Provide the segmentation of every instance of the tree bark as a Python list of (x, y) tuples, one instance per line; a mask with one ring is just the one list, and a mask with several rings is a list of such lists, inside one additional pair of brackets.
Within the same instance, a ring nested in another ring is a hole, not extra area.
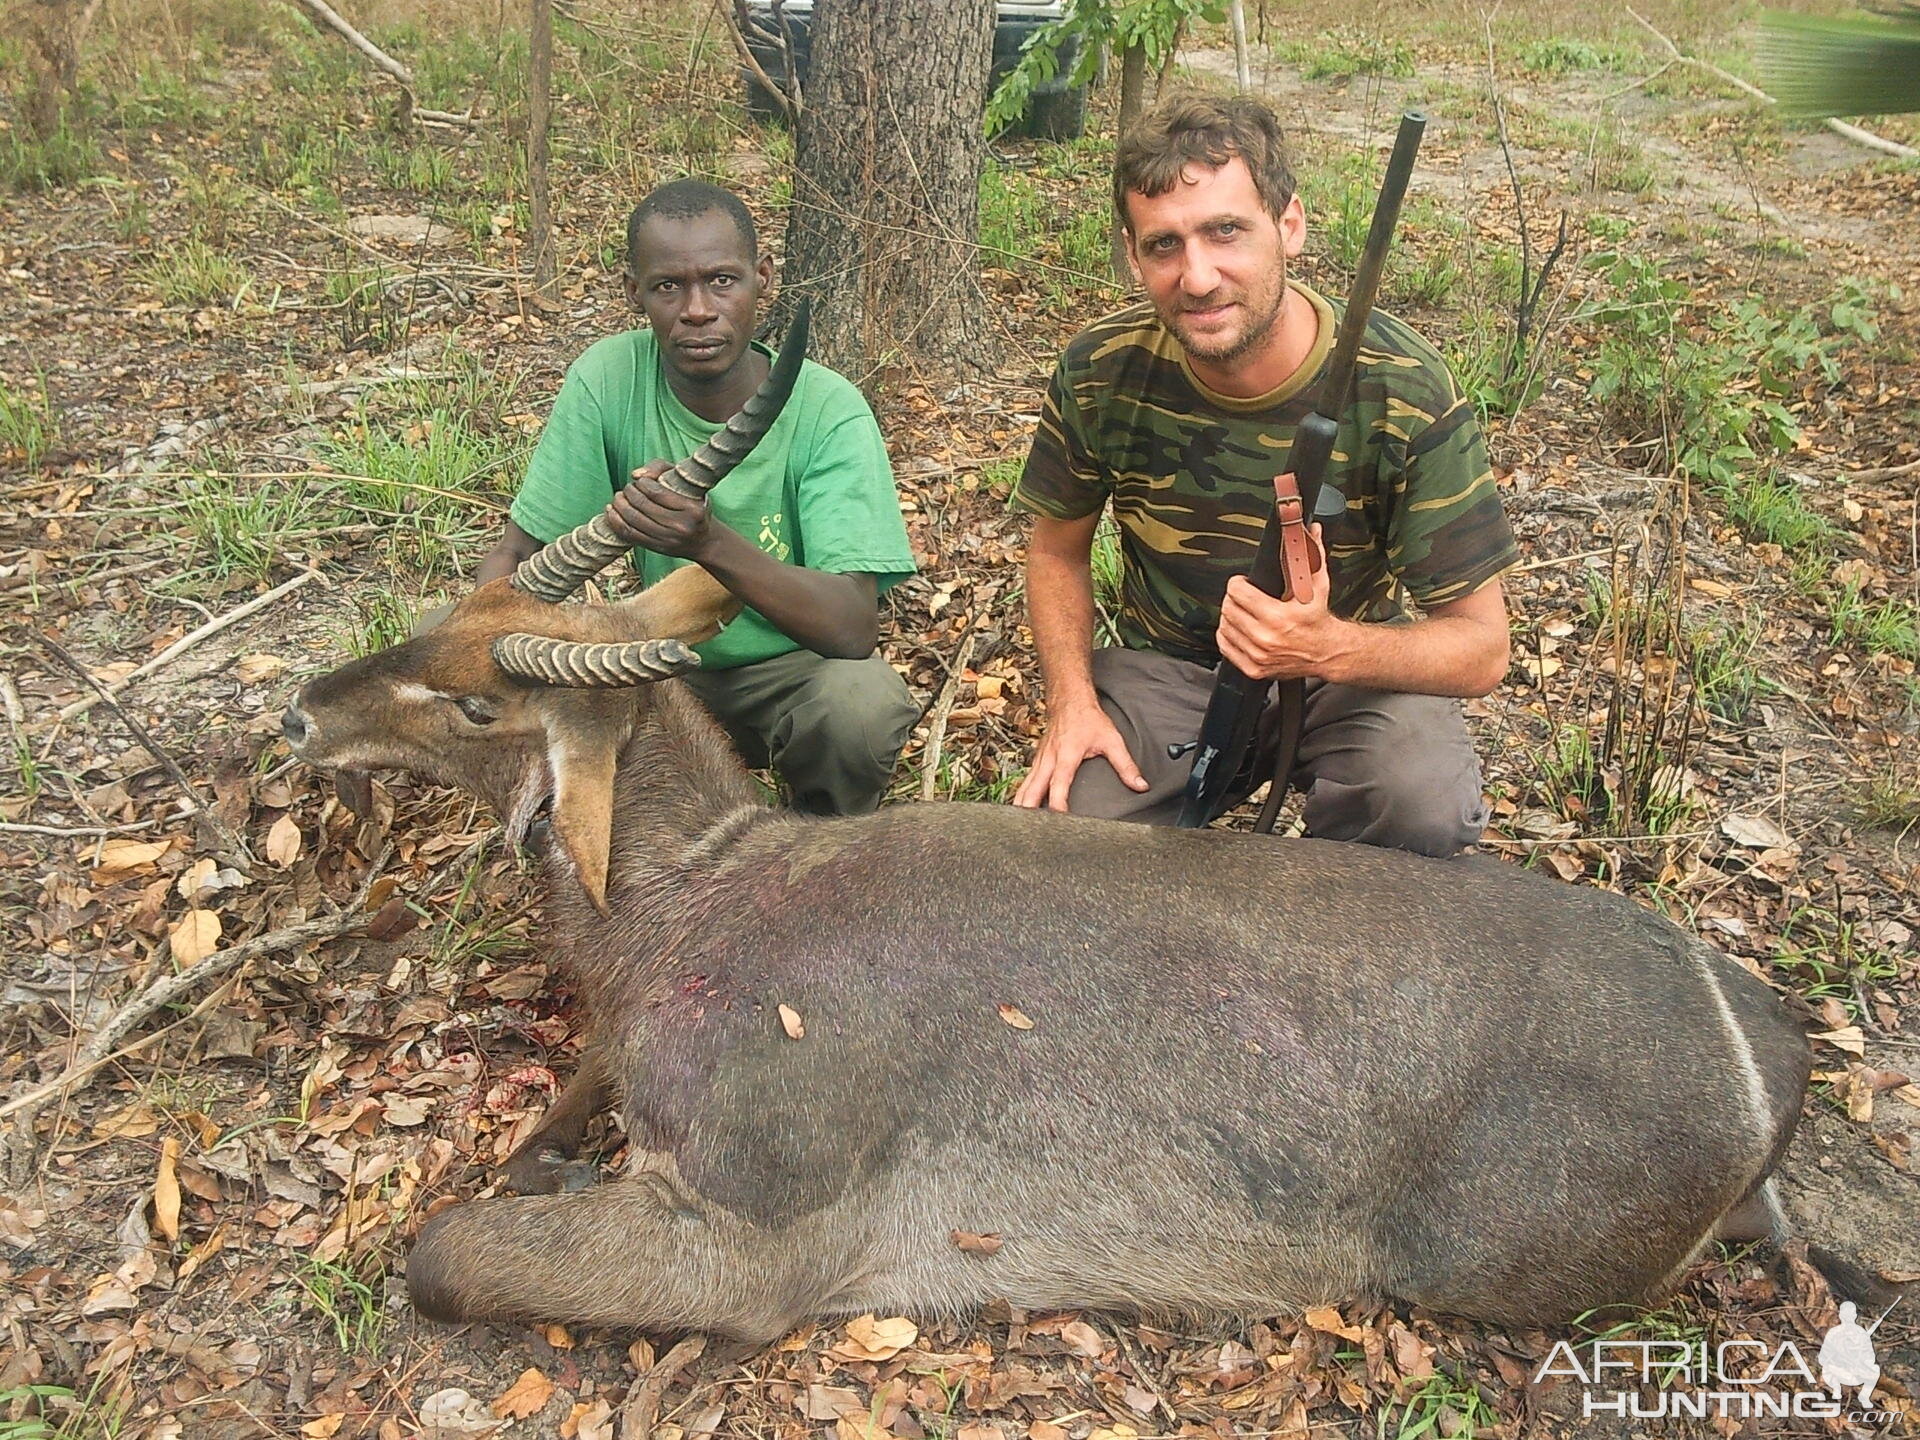
[[(1144, 45), (1136, 41), (1125, 46), (1122, 53), (1119, 109), (1115, 129), (1116, 140), (1125, 136), (1139, 117), (1144, 107), (1147, 70), (1147, 57)], [(1123, 284), (1130, 283), (1130, 270), (1127, 262), (1123, 230), (1116, 217), (1112, 228), (1111, 245), (1111, 264), (1116, 278)]]
[(787, 236), (783, 308), (805, 295), (813, 301), (814, 356), (868, 387), (882, 370), (904, 365), (951, 378), (978, 372), (990, 366), (978, 284), (978, 193), (985, 148), (982, 123), (995, 14), (994, 0), (820, 0), (815, 10), (807, 100), (797, 128), (792, 205)]
[(59, 128), (77, 97), (81, 57), (88, 32), (102, 0), (33, 0), (18, 6), (14, 16), (37, 54), (27, 65), (27, 82), (19, 94), (20, 116), (24, 129), (33, 139), (49, 139)]
[(551, 0), (532, 0), (530, 44), (528, 158), (531, 257), (535, 291), (542, 299), (553, 300), (555, 283), (555, 250), (549, 188), (549, 144), (552, 56), (552, 27)]
[(1237, 89), (1244, 94), (1251, 90), (1251, 69), (1243, 0), (1230, 0), (1230, 19), (1235, 51)]

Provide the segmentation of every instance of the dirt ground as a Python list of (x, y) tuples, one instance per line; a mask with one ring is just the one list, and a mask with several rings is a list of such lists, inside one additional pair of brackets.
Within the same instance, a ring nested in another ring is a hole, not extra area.
[[(388, 7), (388, 42), (483, 101), (472, 133), (396, 131), (389, 92), (325, 39), (209, 6), (181, 10), (199, 57), (182, 86), (145, 64), (142, 11), (99, 39), (101, 143), (89, 180), (0, 195), (0, 590), (8, 596), (0, 669), (13, 761), (0, 788), (0, 1085), (12, 1170), (0, 1180), (0, 1437), (613, 1436), (630, 1392), (677, 1337), (430, 1325), (411, 1315), (400, 1279), (407, 1241), (434, 1208), (480, 1195), (576, 1063), (579, 1025), (560, 960), (539, 946), (539, 892), (468, 801), (390, 776), (362, 818), (286, 754), (276, 717), (297, 681), (395, 637), (484, 551), (565, 364), (591, 340), (627, 325), (607, 244), (636, 193), (682, 168), (724, 176), (750, 197), (778, 248), (784, 139), (747, 124), (699, 11), (583, 11), (562, 37), (562, 302), (542, 309), (518, 285), (524, 198), (513, 177), (512, 38), (428, 8)], [(1795, 1242), (1711, 1258), (1633, 1336), (1817, 1346), (1836, 1301), (1806, 1252), (1843, 1263), (1884, 1303), (1878, 1420), (1629, 1420), (1583, 1414), (1579, 1385), (1532, 1381), (1562, 1334), (1512, 1333), (1389, 1307), (1219, 1325), (1005, 1311), (904, 1329), (893, 1317), (800, 1333), (766, 1354), (705, 1353), (666, 1386), (655, 1435), (1134, 1439), (1164, 1435), (1790, 1436), (1915, 1433), (1920, 1370), (1920, 994), (1914, 614), (1920, 583), (1920, 173), (1815, 128), (1788, 128), (1621, 16), (1506, 17), (1496, 29), (1497, 110), (1477, 18), (1439, 20), (1396, 75), (1324, 75), (1313, 56), (1388, 33), (1358, 12), (1265, 38), (1254, 78), (1295, 134), (1314, 220), (1304, 278), (1339, 293), (1339, 166), (1382, 151), (1403, 108), (1432, 116), (1388, 299), (1469, 371), (1479, 338), (1511, 324), (1499, 256), (1546, 253), (1564, 209), (1570, 238), (1536, 316), (1538, 393), (1489, 405), (1489, 447), (1526, 560), (1509, 579), (1516, 661), (1506, 686), (1469, 706), (1494, 806), (1489, 852), (1636, 895), (1772, 982), (1816, 1035), (1818, 1080), (1781, 1184)], [(1017, 246), (985, 255), (981, 285), (1004, 361), (988, 382), (893, 374), (876, 391), (922, 573), (891, 597), (885, 649), (929, 711), (901, 761), (894, 801), (1005, 798), (1045, 718), (1018, 589), (1023, 526), (1003, 505), (1058, 345), (1123, 294), (1062, 237), (1101, 206), (1106, 149), (1008, 140), (995, 148)], [(1816, 339), (1764, 341), (1799, 362), (1770, 390), (1755, 355), (1723, 384), (1675, 338), (1650, 348), (1667, 405), (1650, 428), (1601, 395), (1631, 318), (1608, 308), (1615, 291), (1692, 335), (1805, 309)], [(1774, 398), (1798, 433), (1722, 478), (1675, 479), (1680, 411), (1718, 392)], [(203, 976), (115, 1043), (85, 1085), (23, 1106), (128, 999), (199, 965)], [(1728, 17), (1649, 10), (1670, 36), (1731, 65), (1742, 35)], [(353, 933), (287, 942), (226, 969), (231, 946), (335, 913)], [(1204, 29), (1181, 55), (1191, 76), (1231, 78), (1232, 54)], [(123, 688), (123, 709), (61, 715), (92, 695), (58, 655)], [(1846, 281), (1869, 297), (1870, 322), (1834, 319)]]

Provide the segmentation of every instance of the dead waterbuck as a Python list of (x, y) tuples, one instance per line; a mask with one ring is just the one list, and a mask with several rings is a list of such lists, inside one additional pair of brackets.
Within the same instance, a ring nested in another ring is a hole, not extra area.
[[(590, 525), (463, 601), (436, 630), (307, 684), (286, 716), (295, 752), (326, 768), (396, 767), (464, 786), (492, 805), (516, 835), (551, 804), (550, 920), (557, 947), (575, 969), (594, 1036), (592, 1065), (622, 1110), (634, 1157), (620, 1178), (583, 1190), (453, 1206), (424, 1229), (407, 1265), (410, 1293), (427, 1315), (689, 1328), (769, 1341), (810, 1316), (958, 1310), (998, 1296), (1032, 1309), (1081, 1306), (1267, 1314), (1369, 1296), (1531, 1325), (1661, 1294), (1713, 1236), (1767, 1229), (1767, 1179), (1799, 1114), (1810, 1062), (1805, 1041), (1766, 986), (1688, 934), (1626, 899), (1484, 861), (1438, 861), (1366, 846), (1139, 827), (987, 805), (911, 805), (835, 820), (767, 808), (711, 718), (672, 678), (737, 605), (706, 573), (689, 567), (624, 604), (558, 604), (621, 548)], [(765, 391), (680, 478), (711, 474), (764, 430), (793, 372), (785, 357)], [(589, 1081), (539, 1140), (546, 1155), (573, 1147), (596, 1085)]]

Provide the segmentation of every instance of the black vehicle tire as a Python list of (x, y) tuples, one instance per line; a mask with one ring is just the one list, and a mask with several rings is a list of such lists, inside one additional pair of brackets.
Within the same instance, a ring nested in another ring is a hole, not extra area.
[(780, 98), (768, 90), (755, 75), (743, 68), (740, 73), (744, 102), (751, 118), (758, 123), (784, 123), (787, 117), (785, 105)]
[(1044, 86), (1034, 91), (1030, 98), (1026, 116), (1019, 129), (1022, 134), (1044, 140), (1062, 141), (1080, 138), (1086, 127), (1088, 96), (1087, 86)]

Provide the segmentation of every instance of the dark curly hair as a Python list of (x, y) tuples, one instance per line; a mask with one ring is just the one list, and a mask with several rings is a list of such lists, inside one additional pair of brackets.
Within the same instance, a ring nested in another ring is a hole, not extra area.
[(1237, 156), (1246, 164), (1265, 209), (1278, 222), (1295, 193), (1295, 179), (1286, 155), (1281, 127), (1275, 114), (1263, 103), (1241, 96), (1222, 96), (1190, 91), (1170, 95), (1138, 120), (1116, 147), (1112, 200), (1121, 226), (1132, 230), (1126, 197), (1132, 192), (1155, 198), (1171, 190), (1188, 164), (1201, 164), (1215, 170)]

